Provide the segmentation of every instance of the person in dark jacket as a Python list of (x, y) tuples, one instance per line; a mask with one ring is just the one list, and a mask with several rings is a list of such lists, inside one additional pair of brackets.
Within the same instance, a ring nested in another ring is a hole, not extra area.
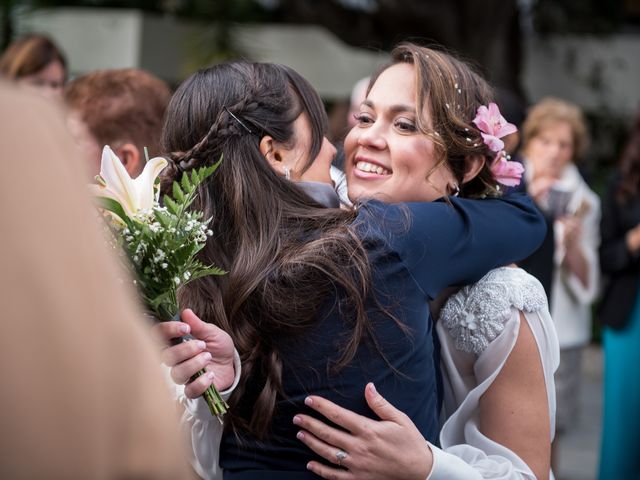
[(640, 473), (640, 448), (634, 438), (640, 425), (640, 412), (637, 407), (640, 401), (640, 380), (629, 375), (629, 368), (640, 363), (640, 293), (638, 288), (640, 279), (640, 114), (637, 115), (630, 139), (625, 149), (618, 168), (614, 174), (603, 202), (601, 229), (600, 264), (603, 273), (609, 277), (598, 313), (598, 318), (604, 325), (603, 339), (605, 359), (604, 412), (599, 479), (624, 478), (637, 478)]

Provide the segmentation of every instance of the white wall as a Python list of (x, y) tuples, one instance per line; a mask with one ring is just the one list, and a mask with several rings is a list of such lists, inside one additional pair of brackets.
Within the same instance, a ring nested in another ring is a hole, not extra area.
[(256, 60), (273, 62), (288, 65), (297, 71), (311, 82), (324, 99), (348, 99), (354, 84), (362, 78), (368, 76), (380, 66), (388, 61), (387, 53), (348, 46), (327, 30), (321, 27), (308, 25), (274, 25), (264, 24), (254, 26), (244, 25), (238, 27), (234, 36), (240, 49), (247, 52)]
[[(58, 42), (68, 55), (72, 72), (76, 74), (100, 68), (115, 68), (134, 67), (145, 68), (171, 83), (177, 83), (196, 69), (211, 62), (212, 58), (207, 52), (211, 45), (212, 29), (210, 25), (181, 21), (168, 16), (145, 14), (136, 10), (124, 9), (68, 8), (47, 9), (20, 16), (18, 31), (40, 31), (48, 33)], [(550, 36), (546, 39), (534, 36), (524, 38), (525, 55), (523, 85), (531, 102), (550, 95), (562, 97), (578, 104), (587, 110), (598, 110), (605, 106), (614, 113), (630, 116), (640, 107), (640, 35), (621, 34), (607, 37), (583, 36)], [(310, 25), (235, 25), (233, 36), (237, 48), (250, 59), (283, 63), (291, 66), (311, 81), (325, 99), (347, 98), (354, 83), (374, 70), (387, 59), (386, 54), (350, 47), (323, 28)], [(601, 86), (593, 86), (594, 78)]]
[(595, 111), (604, 108), (626, 116), (633, 115), (640, 107), (640, 34), (619, 34), (605, 37), (583, 36), (551, 36), (546, 40), (536, 37), (530, 37), (524, 41), (526, 58), (523, 79), (525, 88), (529, 95), (529, 99), (534, 102), (545, 96), (558, 96), (576, 103), (587, 110)]
[[(212, 45), (214, 29), (213, 25), (174, 19), (169, 16), (161, 16), (128, 9), (113, 9), (60, 7), (40, 10), (20, 17), (18, 28), (19, 32), (36, 31), (50, 34), (67, 54), (72, 74), (79, 74), (96, 69), (136, 67), (146, 69), (171, 83), (177, 83), (198, 68), (211, 64), (215, 59)], [(311, 26), (262, 25), (234, 25), (232, 36), (236, 47), (247, 59), (288, 64), (308, 79), (326, 100), (340, 100), (348, 98), (353, 84), (361, 78), (368, 75), (387, 59), (386, 54), (348, 46), (324, 28)]]
[(20, 17), (19, 31), (28, 31), (45, 32), (52, 36), (64, 51), (68, 58), (72, 75), (100, 68), (126, 68), (139, 66), (141, 53), (140, 46), (141, 29), (143, 16), (140, 11), (131, 10), (82, 8), (56, 8), (36, 11)]

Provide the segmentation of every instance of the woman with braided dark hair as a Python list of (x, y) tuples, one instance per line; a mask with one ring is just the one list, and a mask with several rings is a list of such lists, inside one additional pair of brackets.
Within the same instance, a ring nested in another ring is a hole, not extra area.
[[(324, 137), (327, 120), (318, 95), (302, 77), (284, 66), (238, 62), (216, 66), (196, 73), (180, 86), (169, 105), (163, 143), (174, 159), (167, 181), (199, 165), (209, 165), (223, 157), (222, 165), (200, 190), (196, 207), (212, 218), (212, 235), (201, 257), (227, 270), (228, 275), (198, 279), (181, 291), (181, 304), (191, 306), (201, 318), (229, 332), (243, 362), (239, 382), (229, 401), (231, 406), (220, 447), (220, 463), (228, 479), (303, 479), (315, 477), (305, 469), (310, 453), (296, 439), (297, 428), (290, 422), (295, 413), (305, 410), (304, 399), (312, 391), (364, 415), (372, 415), (360, 392), (372, 378), (381, 393), (408, 414), (424, 437), (436, 441), (438, 429), (438, 377), (430, 316), (426, 303), (448, 285), (474, 282), (490, 269), (524, 257), (537, 247), (543, 236), (543, 221), (530, 202), (522, 197), (481, 201), (461, 199), (388, 205), (373, 199), (353, 209), (330, 208), (308, 194), (304, 181), (327, 180), (332, 149)], [(200, 340), (165, 349), (165, 358), (175, 382), (188, 382), (189, 376), (210, 361), (215, 337), (206, 338), (207, 325), (190, 319), (191, 332)], [(202, 418), (198, 396), (215, 379), (203, 376), (185, 386), (187, 420), (196, 424), (191, 433), (196, 455), (218, 446), (197, 443), (215, 423)], [(420, 168), (437, 169), (437, 160), (430, 148), (415, 150)], [(165, 337), (178, 336), (177, 325), (163, 326)], [(200, 472), (209, 478), (218, 465), (200, 465)], [(231, 379), (216, 384), (220, 389), (230, 386)]]

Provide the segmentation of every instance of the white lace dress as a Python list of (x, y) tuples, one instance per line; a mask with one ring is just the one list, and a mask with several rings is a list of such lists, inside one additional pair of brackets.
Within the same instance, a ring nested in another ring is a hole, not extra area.
[(522, 311), (536, 340), (544, 373), (551, 423), (552, 441), (555, 428), (555, 392), (553, 375), (559, 363), (559, 346), (554, 326), (549, 313), (545, 293), (539, 281), (519, 268), (505, 268), (494, 269), (475, 284), (463, 288), (449, 299), (442, 310), (436, 326), (442, 349), (441, 356), (444, 385), (444, 422), (440, 436), (441, 448), (432, 447), (434, 454), (434, 466), (428, 480), (519, 479), (535, 479), (533, 472), (514, 452), (484, 436), (479, 429), (479, 400), (500, 372), (515, 344), (519, 331)]
[[(551, 432), (554, 432), (555, 404), (555, 390), (552, 376), (559, 363), (559, 348), (554, 326), (549, 314), (544, 290), (536, 279), (522, 270), (514, 268), (500, 268), (491, 271), (476, 284), (462, 289), (448, 300), (436, 325), (442, 348), (441, 354), (444, 385), (444, 423), (440, 436), (441, 449), (433, 446), (434, 466), (427, 480), (463, 480), (486, 479), (496, 480), (535, 479), (534, 475), (525, 463), (512, 451), (484, 436), (478, 429), (479, 400), (501, 370), (517, 339), (522, 311), (536, 339), (544, 371), (551, 419)], [(211, 415), (202, 399), (192, 400), (185, 398), (182, 386), (177, 386), (177, 397), (186, 409), (181, 421), (189, 433), (192, 449), (192, 464), (197, 473), (205, 480), (222, 480), (222, 471), (218, 464), (219, 447), (222, 427)], [(234, 385), (222, 395), (227, 398), (238, 383), (241, 366), (237, 354), (235, 358), (236, 377)]]

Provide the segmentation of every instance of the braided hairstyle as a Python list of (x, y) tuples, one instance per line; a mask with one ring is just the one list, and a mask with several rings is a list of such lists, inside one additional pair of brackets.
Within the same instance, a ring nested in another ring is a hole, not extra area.
[(241, 380), (230, 401), (229, 423), (236, 434), (246, 432), (258, 438), (267, 435), (278, 395), (282, 395), (282, 364), (277, 340), (299, 334), (315, 322), (319, 310), (335, 291), (343, 292), (340, 303), (345, 321), (351, 322), (353, 330), (338, 364), (327, 367), (341, 369), (352, 359), (361, 340), (371, 337), (371, 328), (364, 309), (372, 277), (365, 250), (353, 230), (354, 210), (322, 208), (293, 183), (277, 175), (258, 149), (260, 140), (266, 134), (285, 145), (295, 145), (293, 122), (303, 113), (309, 117), (313, 138), (306, 167), (310, 166), (321, 147), (327, 123), (326, 113), (317, 94), (306, 80), (287, 67), (271, 64), (234, 62), (219, 65), (197, 72), (179, 87), (169, 104), (163, 134), (163, 149), (169, 153), (170, 164), (163, 174), (165, 187), (184, 172), (223, 159), (219, 168), (201, 187), (194, 207), (204, 211), (214, 233), (201, 253), (201, 260), (224, 268), (229, 274), (203, 278), (190, 283), (179, 292), (181, 304), (190, 306), (206, 321), (217, 324), (232, 336), (243, 365)]

